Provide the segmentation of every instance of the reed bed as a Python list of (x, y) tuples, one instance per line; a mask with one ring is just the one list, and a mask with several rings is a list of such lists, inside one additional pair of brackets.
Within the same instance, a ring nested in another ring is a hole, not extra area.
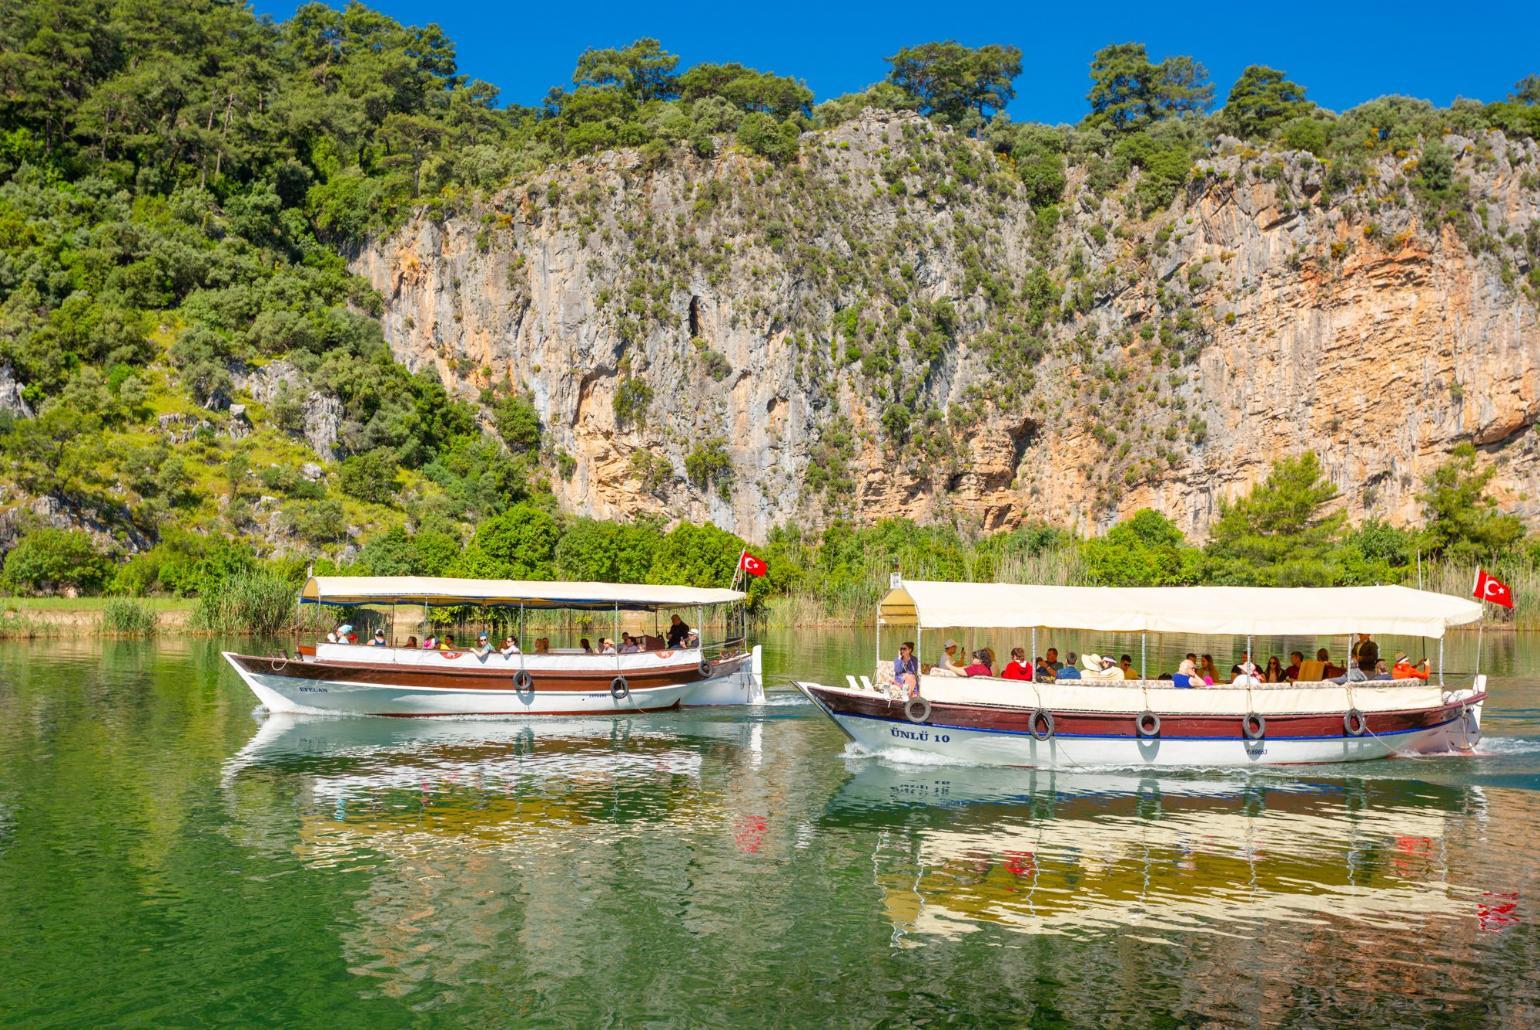
[(286, 578), (265, 572), (256, 572), (228, 577), (220, 581), (200, 596), (191, 620), (191, 629), (221, 635), (274, 635), (299, 625), (300, 618), (296, 601), (296, 585)]
[(149, 605), (138, 599), (126, 597), (113, 597), (107, 599), (101, 610), (100, 630), (105, 635), (127, 637), (143, 637), (155, 635), (159, 622), (157, 614)]

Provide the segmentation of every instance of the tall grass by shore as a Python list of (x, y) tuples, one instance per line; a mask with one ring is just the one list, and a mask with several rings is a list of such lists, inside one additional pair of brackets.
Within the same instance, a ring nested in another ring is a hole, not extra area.
[(221, 635), (272, 635), (297, 626), (299, 619), (296, 602), (296, 586), (286, 578), (265, 572), (255, 572), (228, 577), (220, 581), (199, 597), (191, 619), (191, 629)]
[(152, 608), (139, 599), (123, 597), (108, 598), (102, 609), (100, 628), (103, 635), (140, 637), (154, 635), (158, 628), (158, 616)]

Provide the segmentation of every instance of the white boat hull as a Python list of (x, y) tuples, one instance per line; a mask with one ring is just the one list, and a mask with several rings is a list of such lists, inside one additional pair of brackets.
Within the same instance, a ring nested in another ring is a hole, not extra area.
[(719, 677), (699, 682), (682, 701), (683, 707), (712, 707), (738, 705), (763, 705), (766, 699), (763, 684), (761, 647), (757, 645), (751, 649), (749, 661), (730, 676)]

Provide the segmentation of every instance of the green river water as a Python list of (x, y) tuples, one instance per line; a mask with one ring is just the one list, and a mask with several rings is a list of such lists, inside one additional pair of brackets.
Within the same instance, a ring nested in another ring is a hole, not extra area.
[[(0, 1024), (25, 1026), (261, 1024), (345, 1026), (698, 1024), (1449, 1025), (1534, 1026), (1540, 1016), (1540, 636), (1488, 635), (1481, 665), (1492, 674), (1481, 755), (1369, 762), (1354, 767), (1151, 776), (1130, 772), (980, 770), (866, 757), (785, 685), (790, 676), (830, 679), (871, 670), (871, 631), (774, 631), (764, 640), (772, 703), (759, 710), (553, 721), (267, 720), (209, 640), (0, 644)], [(1473, 668), (1475, 636), (1450, 638), (1448, 668)]]

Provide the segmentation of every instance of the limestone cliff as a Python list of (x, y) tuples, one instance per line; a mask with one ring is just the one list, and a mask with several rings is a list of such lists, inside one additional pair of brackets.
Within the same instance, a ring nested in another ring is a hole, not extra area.
[[(436, 366), (447, 384), (469, 398), (514, 388), (530, 393), (567, 474), (553, 485), (569, 509), (611, 518), (646, 511), (713, 521), (755, 539), (778, 523), (906, 515), (1000, 529), (1034, 517), (1093, 531), (1144, 505), (1163, 511), (1200, 539), (1221, 500), (1263, 477), (1272, 458), (1314, 448), (1342, 491), (1350, 516), (1414, 520), (1418, 482), (1459, 440), (1474, 440), (1499, 468), (1494, 487), (1532, 524), (1540, 520), (1540, 457), (1531, 427), (1540, 411), (1540, 322), (1529, 274), (1540, 246), (1540, 148), (1532, 141), (1448, 138), (1469, 191), (1470, 225), (1430, 224), (1406, 183), (1415, 160), (1387, 156), (1352, 190), (1323, 195), (1323, 166), (1304, 153), (1260, 154), (1224, 140), (1202, 159), (1171, 206), (1143, 212), (1133, 193), (1140, 171), (1110, 188), (1073, 160), (1062, 205), (1035, 210), (1011, 169), (985, 146), (910, 115), (868, 112), (857, 121), (805, 138), (799, 163), (782, 169), (734, 152), (710, 159), (620, 152), (556, 168), (498, 193), (485, 207), (446, 219), (423, 216), (358, 253), (353, 264), (384, 296), (386, 338), (408, 367)], [(732, 465), (686, 464), (691, 452), (718, 438)]]

